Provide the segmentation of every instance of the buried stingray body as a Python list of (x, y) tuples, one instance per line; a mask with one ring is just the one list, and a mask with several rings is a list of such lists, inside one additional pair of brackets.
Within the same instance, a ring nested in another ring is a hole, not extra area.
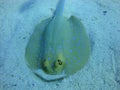
[[(45, 20), (38, 24), (29, 41), (26, 50), (26, 57), (27, 63), (30, 69), (32, 69), (33, 72), (39, 76), (45, 79), (47, 79), (47, 78), (49, 74), (51, 80), (58, 79), (72, 74), (79, 70), (85, 65), (88, 60), (90, 52), (90, 45), (88, 37), (86, 33), (83, 25), (80, 21), (79, 19), (74, 16), (71, 16), (71, 17), (67, 19), (68, 18), (63, 17), (63, 9), (65, 0), (60, 0), (59, 2), (56, 10), (53, 17)], [(43, 73), (47, 75), (47, 76), (43, 75), (42, 74)], [(53, 78), (53, 76), (58, 76), (55, 78)]]

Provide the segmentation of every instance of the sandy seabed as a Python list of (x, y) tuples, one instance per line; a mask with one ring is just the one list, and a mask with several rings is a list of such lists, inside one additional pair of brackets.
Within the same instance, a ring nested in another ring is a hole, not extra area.
[(67, 17), (73, 15), (81, 19), (81, 20), (85, 27), (90, 39), (91, 45), (91, 53), (89, 61), (85, 67), (84, 68), (73, 75), (69, 77), (59, 81), (51, 82), (45, 82), (42, 80), (35, 77), (27, 66), (25, 60), (25, 49), (28, 41), (31, 35), (34, 30), (34, 27), (43, 20), (47, 18), (52, 16), (54, 10), (55, 10), (58, 0), (0, 0), (0, 90), (120, 90), (120, 0), (66, 0), (65, 6), (65, 10), (64, 15)]

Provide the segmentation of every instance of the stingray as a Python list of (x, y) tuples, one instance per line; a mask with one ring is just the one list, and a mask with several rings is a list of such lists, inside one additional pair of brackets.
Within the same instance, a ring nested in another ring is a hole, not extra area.
[(25, 54), (26, 60), (28, 66), (33, 72), (33, 73), (39, 77), (43, 78), (42, 79), (50, 81), (51, 80), (57, 80), (63, 78), (64, 78), (75, 73), (81, 69), (85, 66), (89, 58), (90, 52), (90, 44), (89, 39), (83, 24), (82, 23), (78, 18), (74, 16), (70, 16), (69, 18), (64, 17), (63, 14), (65, 0), (59, 0), (59, 1), (53, 16), (40, 22), (35, 28), (35, 29), (29, 40), (27, 45)]

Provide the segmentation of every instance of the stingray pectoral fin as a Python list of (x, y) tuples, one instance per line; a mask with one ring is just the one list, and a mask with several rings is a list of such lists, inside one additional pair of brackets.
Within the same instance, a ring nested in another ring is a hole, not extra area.
[[(67, 58), (66, 63), (67, 63), (66, 68), (66, 73), (69, 75), (74, 73), (81, 69), (84, 65), (85, 66), (89, 58), (90, 52), (90, 44), (88, 36), (85, 30), (84, 26), (80, 20), (81, 19), (76, 18), (75, 16), (71, 16), (68, 21), (69, 23), (70, 29), (72, 33), (70, 38), (71, 42), (67, 45), (71, 48), (66, 49), (67, 47), (65, 48), (66, 50), (66, 54)], [(70, 52), (71, 51), (73, 52)]]
[(65, 78), (67, 76), (65, 75), (67, 74), (63, 73), (59, 75), (54, 75), (46, 74), (42, 69), (39, 69), (32, 71), (38, 76), (43, 79), (47, 81), (51, 81)]
[(45, 28), (48, 23), (50, 22), (51, 18), (44, 20), (36, 26), (34, 31), (31, 36), (29, 41), (26, 47), (25, 58), (26, 56), (26, 62), (28, 66), (30, 69), (34, 69), (38, 68), (39, 58), (40, 53), (42, 52), (41, 45), (42, 40), (40, 39), (42, 39), (42, 35)]

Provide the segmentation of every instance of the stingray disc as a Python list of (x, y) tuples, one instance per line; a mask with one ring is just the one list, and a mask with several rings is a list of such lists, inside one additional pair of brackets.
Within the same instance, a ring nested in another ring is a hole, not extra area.
[[(43, 21), (36, 27), (27, 45), (26, 50), (26, 58), (27, 64), (31, 70), (35, 71), (39, 69), (44, 71), (47, 75), (59, 75), (63, 73), (63, 71), (66, 76), (73, 74), (79, 70), (87, 63), (90, 53), (90, 43), (84, 27), (80, 20), (73, 16), (72, 15), (69, 19), (65, 18), (61, 18), (58, 23), (56, 19), (57, 18), (50, 19), (52, 18)], [(40, 76), (40, 73), (39, 74)]]

